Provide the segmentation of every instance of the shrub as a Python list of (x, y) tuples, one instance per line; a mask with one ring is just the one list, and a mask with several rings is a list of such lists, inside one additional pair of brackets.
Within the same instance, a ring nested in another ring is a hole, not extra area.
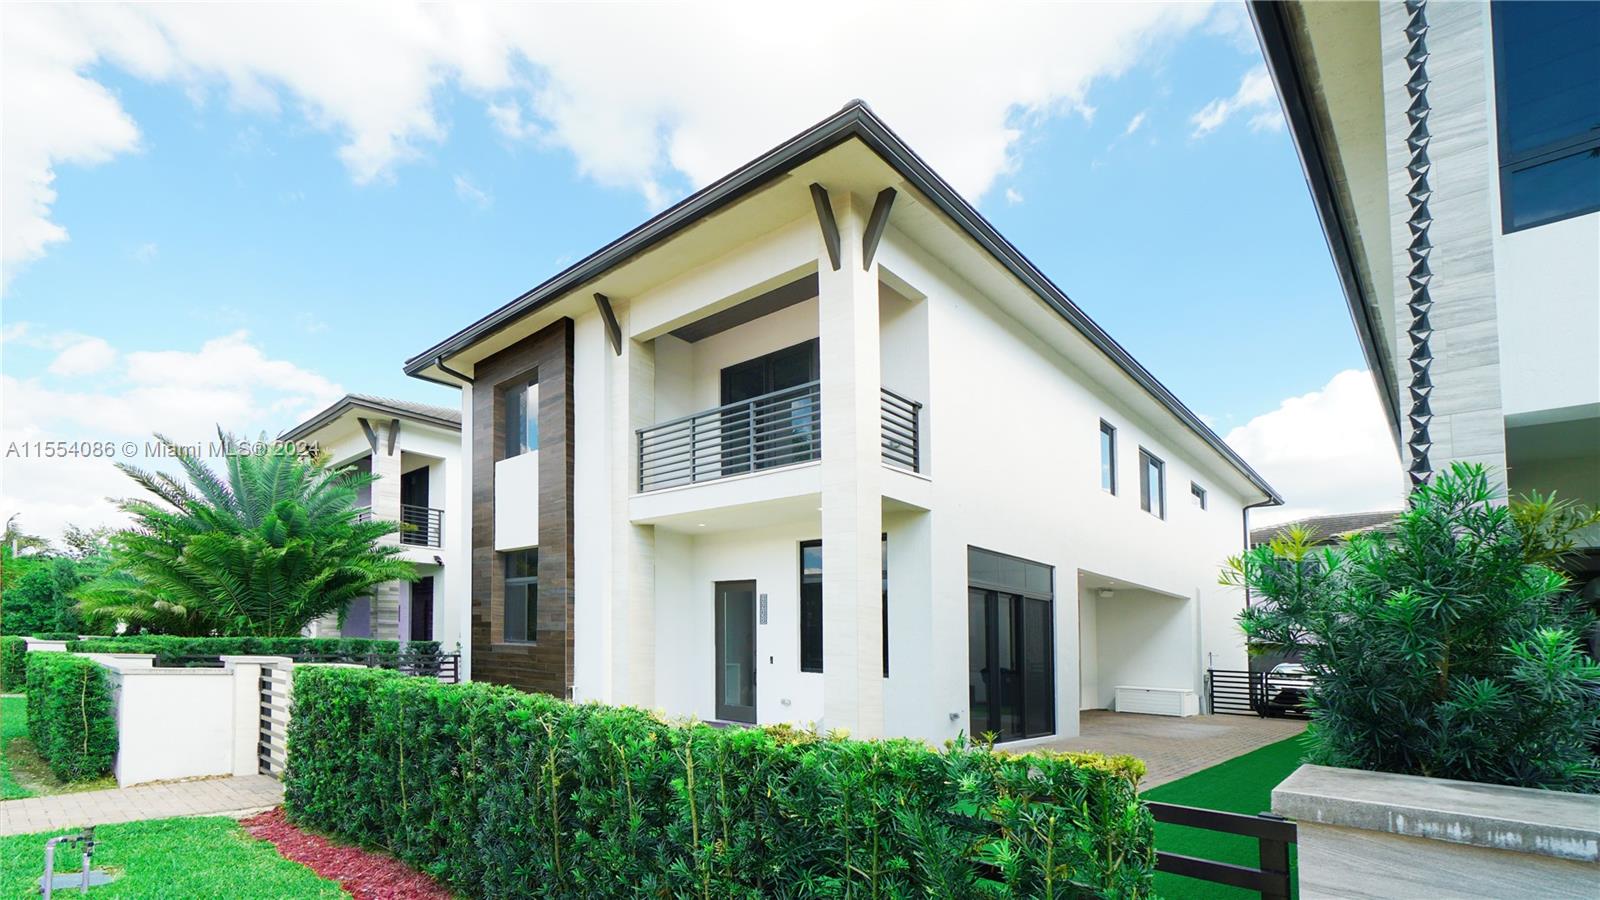
[(638, 709), (576, 704), (481, 683), (448, 685), (376, 670), (304, 667), (295, 673), (295, 713), (290, 725), (286, 804), (295, 822), (387, 850), (472, 896), (756, 897), (774, 895), (995, 896), (1148, 896), (1154, 859), (1151, 818), (1136, 798), (1136, 762), (1059, 754), (1011, 755), (980, 747), (949, 747), (942, 753), (908, 740), (861, 742), (796, 732), (668, 724)]
[(118, 746), (118, 737), (110, 682), (103, 667), (88, 659), (63, 652), (35, 652), (27, 655), (27, 707), (29, 736), (54, 775), (61, 781), (79, 781), (103, 776), (112, 770)]
[(185, 637), (162, 635), (82, 639), (69, 643), (68, 649), (77, 653), (147, 653), (156, 655), (158, 664), (167, 665), (181, 662), (181, 657), (236, 655), (266, 655), (302, 658), (314, 657), (321, 661), (340, 661), (359, 662), (368, 654), (402, 654), (415, 657), (431, 656), (439, 652), (439, 643), (432, 641), (414, 641), (403, 644), (399, 641), (350, 638)]
[(39, 640), (62, 641), (77, 641), (80, 636), (77, 632), (41, 632), (33, 634), (32, 637)]
[(71, 594), (86, 581), (89, 565), (67, 557), (47, 557), (40, 559), (30, 559), (28, 565), (13, 573), (8, 571), (3, 594), (0, 598), (0, 634), (21, 635), (72, 630), (81, 627), (76, 601)]
[(1416, 492), (1391, 533), (1357, 534), (1337, 550), (1314, 551), (1303, 531), (1233, 559), (1223, 581), (1247, 585), (1261, 601), (1244, 612), (1240, 621), (1251, 640), (1301, 650), (1314, 682), (1309, 694), (1312, 716), (1310, 761), (1329, 765), (1463, 780), (1589, 792), (1600, 791), (1600, 695), (1594, 691), (1600, 668), (1582, 649), (1581, 638), (1593, 622), (1560, 573), (1526, 561), (1527, 546), (1507, 507), (1496, 503), (1484, 467), (1458, 464)]
[(25, 638), (13, 636), (2, 636), (0, 640), (0, 692), (20, 692), (25, 690), (27, 674), (26, 664), (27, 658), (27, 644)]

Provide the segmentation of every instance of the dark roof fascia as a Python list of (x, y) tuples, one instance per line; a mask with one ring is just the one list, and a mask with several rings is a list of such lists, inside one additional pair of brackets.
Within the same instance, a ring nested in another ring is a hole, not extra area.
[(1247, 5), (1270, 73), (1283, 106), (1289, 130), (1298, 151), (1304, 173), (1367, 365), (1374, 375), (1397, 451), (1401, 446), (1401, 417), (1396, 392), (1399, 385), (1379, 343), (1384, 340), (1381, 325), (1374, 319), (1373, 298), (1366, 296), (1355, 263), (1355, 245), (1339, 212), (1339, 196), (1310, 93), (1288, 21), (1288, 3), (1281, 0), (1251, 0)]
[(282, 441), (293, 441), (326, 426), (353, 409), (371, 410), (395, 418), (420, 422), (449, 430), (461, 431), (460, 422), (381, 402), (368, 398), (362, 398), (346, 395), (324, 410), (279, 435), (278, 439)]
[(553, 299), (563, 295), (688, 224), (849, 139), (859, 138), (1029, 288), (1090, 340), (1101, 351), (1259, 489), (1276, 506), (1283, 501), (1274, 489), (1156, 378), (1091, 319), (859, 100), (822, 122), (681, 202), (454, 336), (407, 361), (406, 372), (412, 374), (465, 347)]

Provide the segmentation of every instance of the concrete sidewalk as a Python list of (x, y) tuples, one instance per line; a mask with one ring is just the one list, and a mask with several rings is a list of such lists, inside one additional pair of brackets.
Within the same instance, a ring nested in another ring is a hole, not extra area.
[(283, 784), (269, 776), (256, 775), (144, 785), (128, 788), (53, 795), (0, 802), (0, 836), (32, 833), (56, 829), (184, 816), (233, 814), (257, 811), (279, 805), (283, 797)]
[(1308, 723), (1303, 720), (1224, 715), (1208, 715), (1183, 718), (1087, 710), (1080, 714), (1080, 736), (1053, 741), (1046, 746), (1061, 750), (1084, 750), (1135, 756), (1147, 762), (1148, 774), (1139, 787), (1148, 789), (1301, 733)]

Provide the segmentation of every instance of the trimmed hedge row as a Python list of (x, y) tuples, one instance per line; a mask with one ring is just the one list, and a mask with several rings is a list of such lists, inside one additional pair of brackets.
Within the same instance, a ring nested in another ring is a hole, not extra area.
[(31, 740), (56, 777), (63, 781), (78, 781), (100, 777), (111, 772), (119, 745), (110, 680), (104, 668), (91, 660), (61, 652), (38, 652), (27, 655), (27, 699), (28, 729)]
[(433, 656), (439, 652), (440, 644), (434, 641), (414, 641), (403, 644), (399, 641), (349, 638), (259, 637), (190, 637), (151, 635), (76, 640), (68, 643), (67, 650), (78, 653), (147, 653), (156, 655), (158, 664), (164, 665), (181, 657), (235, 655), (313, 656), (325, 661), (342, 661), (359, 662), (368, 654), (400, 654), (419, 657)]
[(27, 652), (27, 644), (24, 638), (16, 636), (0, 636), (0, 692), (14, 693), (25, 690), (27, 674), (26, 666)]
[(471, 896), (656, 897), (879, 896), (1149, 897), (1154, 860), (1152, 821), (1136, 794), (1139, 761), (1084, 754), (1008, 754), (981, 747), (935, 751), (914, 740), (854, 741), (777, 728), (764, 730), (669, 724), (639, 709), (576, 704), (483, 683), (447, 685), (379, 670), (305, 667), (296, 670), (285, 799), (292, 821), (369, 846), (380, 846)]

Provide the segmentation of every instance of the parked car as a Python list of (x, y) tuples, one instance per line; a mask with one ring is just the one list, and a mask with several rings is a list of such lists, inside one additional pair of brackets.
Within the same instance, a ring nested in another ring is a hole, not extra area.
[(1277, 665), (1264, 675), (1263, 707), (1260, 712), (1264, 715), (1306, 714), (1305, 706), (1309, 688), (1315, 679), (1301, 663), (1285, 662)]

